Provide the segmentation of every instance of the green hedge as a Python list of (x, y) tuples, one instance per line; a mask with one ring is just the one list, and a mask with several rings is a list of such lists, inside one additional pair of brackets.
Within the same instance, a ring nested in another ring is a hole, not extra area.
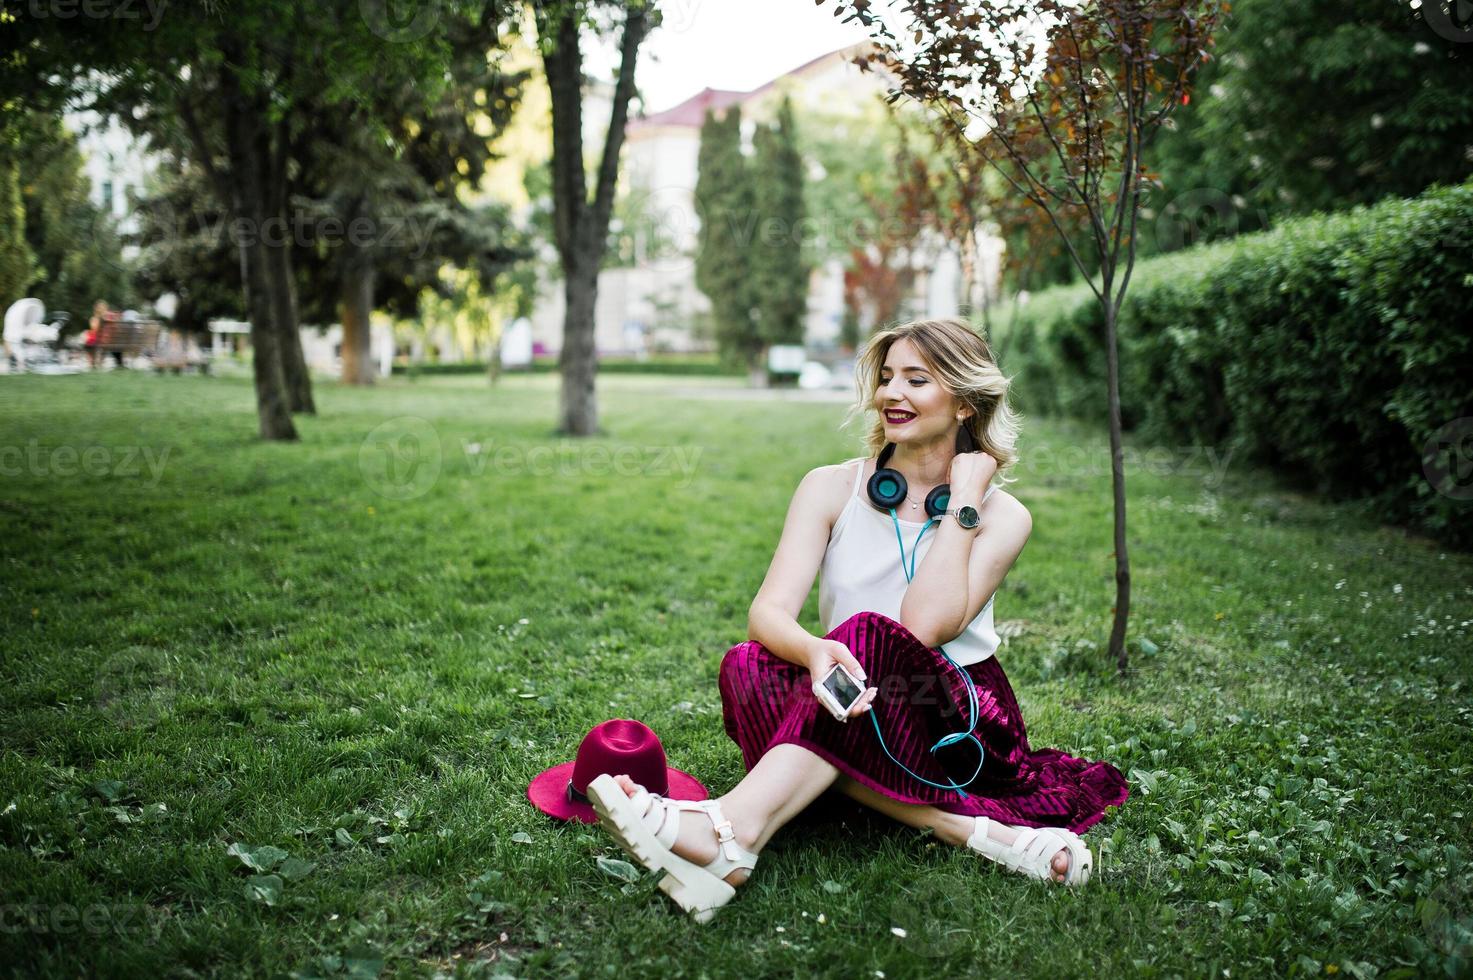
[[(628, 357), (607, 357), (599, 360), (599, 373), (623, 373), (722, 376), (735, 376), (745, 374), (739, 369), (731, 369), (720, 364), (715, 355), (693, 355), (665, 356), (655, 355), (643, 361)], [(450, 375), (487, 373), (487, 364), (479, 362), (421, 364), (414, 368), (398, 364), (392, 367), (393, 374)], [(554, 373), (558, 371), (557, 359), (549, 357), (535, 358), (530, 368), (530, 373)]]
[[(1293, 482), (1336, 499), (1357, 499), (1386, 522), (1409, 524), (1456, 548), (1473, 548), (1473, 504), (1436, 491), (1423, 473), (1422, 453), (1435, 432), (1456, 419), (1473, 418), (1473, 186), (1473, 180), (1454, 187), (1435, 187), (1419, 197), (1289, 221), (1273, 230), (1138, 263), (1122, 312), (1120, 327), (1122, 424), (1144, 443), (1209, 444), (1234, 451), (1233, 459), (1273, 468)], [(1002, 343), (1004, 370), (1016, 379), (1017, 404), (1025, 412), (1103, 420), (1107, 407), (1103, 317), (1088, 287), (1081, 284), (1038, 293), (1023, 309)]]

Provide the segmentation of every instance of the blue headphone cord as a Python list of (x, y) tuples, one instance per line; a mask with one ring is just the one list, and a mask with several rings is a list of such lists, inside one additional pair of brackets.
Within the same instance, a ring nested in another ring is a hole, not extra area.
[[(936, 783), (919, 776), (894, 757), (885, 745), (873, 708), (869, 713), (882, 748), (890, 759), (916, 779), (933, 787), (954, 790), (964, 799), (970, 797), (962, 788), (976, 780), (985, 759), (985, 750), (980, 742), (972, 733), (976, 726), (979, 709), (975, 689), (970, 677), (942, 648), (938, 646), (944, 657), (962, 676), (968, 691), (971, 722), (969, 730), (945, 736), (930, 748), (928, 752), (935, 753), (939, 748), (969, 739), (978, 746), (979, 760), (977, 768), (969, 779), (960, 785), (951, 780), (950, 785)], [(895, 527), (901, 558), (901, 565), (908, 583), (913, 579), (915, 563), (920, 539), (931, 526), (941, 523), (934, 518), (929, 519), (918, 534), (912, 547), (910, 565), (906, 566), (906, 555), (897, 517), (893, 508), (889, 510)]]

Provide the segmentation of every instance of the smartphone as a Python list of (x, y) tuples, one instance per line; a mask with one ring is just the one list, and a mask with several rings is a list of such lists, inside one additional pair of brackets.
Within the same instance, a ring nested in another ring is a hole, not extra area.
[(849, 712), (857, 701), (863, 696), (865, 689), (862, 682), (857, 679), (841, 663), (835, 663), (814, 690), (816, 696), (838, 721), (847, 721)]

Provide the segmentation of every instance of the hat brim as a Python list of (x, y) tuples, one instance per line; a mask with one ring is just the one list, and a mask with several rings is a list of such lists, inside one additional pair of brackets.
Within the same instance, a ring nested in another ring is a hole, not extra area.
[[(566, 789), (576, 762), (568, 761), (545, 770), (533, 779), (527, 788), (527, 797), (535, 807), (554, 819), (596, 823), (598, 818), (592, 804), (568, 799)], [(681, 770), (667, 766), (668, 791), (661, 795), (674, 799), (700, 801), (709, 798), (708, 790), (691, 775)]]

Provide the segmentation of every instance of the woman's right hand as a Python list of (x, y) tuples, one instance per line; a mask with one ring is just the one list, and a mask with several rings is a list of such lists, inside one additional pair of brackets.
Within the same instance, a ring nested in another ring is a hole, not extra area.
[[(858, 661), (844, 644), (836, 640), (818, 639), (809, 652), (808, 665), (814, 689), (819, 685), (835, 663), (842, 664), (856, 677), (866, 680), (866, 673)], [(845, 719), (856, 717), (870, 710), (870, 704), (877, 695), (877, 687), (869, 687), (853, 705)]]

